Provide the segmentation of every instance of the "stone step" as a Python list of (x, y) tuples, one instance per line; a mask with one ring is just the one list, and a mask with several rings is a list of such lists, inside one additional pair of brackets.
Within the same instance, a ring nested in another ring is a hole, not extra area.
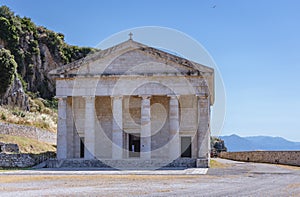
[(112, 160), (108, 159), (98, 160), (72, 159), (59, 160), (53, 159), (48, 161), (47, 167), (50, 168), (101, 168), (124, 169), (149, 169), (172, 168), (189, 168), (196, 167), (196, 159), (186, 158), (181, 158), (175, 160), (171, 162), (169, 160), (161, 159), (152, 159), (148, 160), (136, 159), (132, 159)]

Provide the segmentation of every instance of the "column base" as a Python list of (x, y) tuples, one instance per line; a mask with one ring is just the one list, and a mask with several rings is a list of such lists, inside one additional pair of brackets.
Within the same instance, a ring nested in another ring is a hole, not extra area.
[(140, 159), (144, 159), (149, 160), (151, 159), (151, 152), (140, 152)]
[(210, 166), (210, 160), (208, 159), (197, 159), (196, 162), (196, 167), (199, 168), (209, 168)]

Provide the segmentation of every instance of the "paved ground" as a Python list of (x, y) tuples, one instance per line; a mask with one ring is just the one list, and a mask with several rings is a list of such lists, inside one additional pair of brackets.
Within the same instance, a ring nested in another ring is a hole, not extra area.
[(84, 168), (86, 169), (78, 168), (79, 169), (74, 168), (70, 169), (66, 168), (61, 168), (57, 169), (53, 168), (54, 169), (46, 169), (30, 170), (10, 171), (4, 172), (0, 172), (0, 175), (203, 175), (207, 173), (208, 169), (209, 168), (196, 168), (180, 169), (176, 169), (154, 170), (110, 170), (106, 168), (101, 169), (101, 168), (96, 169), (94, 168)]
[[(191, 169), (183, 171), (143, 171), (129, 171), (125, 172), (115, 171), (104, 171), (100, 172), (96, 171), (57, 171), (53, 172), (44, 170), (40, 171), (15, 171), (0, 173), (0, 196), (68, 196), (72, 195), (83, 196), (300, 196), (300, 168), (267, 164), (235, 162), (227, 160), (217, 159), (218, 162), (224, 163), (225, 168), (210, 168), (205, 175), (205, 170), (199, 170)], [(166, 172), (170, 175), (165, 175)]]

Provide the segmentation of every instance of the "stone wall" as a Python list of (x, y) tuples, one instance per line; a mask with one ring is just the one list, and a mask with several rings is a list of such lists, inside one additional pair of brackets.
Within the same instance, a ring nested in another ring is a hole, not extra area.
[(221, 158), (234, 160), (238, 161), (259, 162), (263, 163), (282, 164), (300, 166), (300, 151), (250, 151), (248, 152), (221, 152), (220, 155)]
[(19, 148), (18, 144), (8, 143), (4, 143), (0, 142), (0, 152), (11, 153), (19, 153)]
[(12, 154), (0, 153), (0, 167), (7, 168), (24, 168), (31, 167), (47, 160), (50, 158), (54, 158), (56, 154), (53, 152), (44, 152), (46, 153), (36, 154)]
[(56, 133), (34, 127), (22, 125), (13, 124), (9, 123), (4, 123), (0, 122), (0, 134), (10, 135), (17, 136), (25, 137), (30, 138), (37, 140), (41, 142), (45, 142), (51, 144), (56, 144)]

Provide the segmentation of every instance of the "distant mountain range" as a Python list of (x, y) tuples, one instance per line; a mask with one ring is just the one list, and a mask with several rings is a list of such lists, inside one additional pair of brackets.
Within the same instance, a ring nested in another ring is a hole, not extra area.
[(226, 148), (227, 147), (228, 152), (245, 151), (266, 150), (300, 150), (300, 142), (295, 142), (289, 141), (281, 137), (259, 136), (243, 137), (233, 134), (234, 135), (226, 136), (220, 136), (221, 139), (224, 140)]

